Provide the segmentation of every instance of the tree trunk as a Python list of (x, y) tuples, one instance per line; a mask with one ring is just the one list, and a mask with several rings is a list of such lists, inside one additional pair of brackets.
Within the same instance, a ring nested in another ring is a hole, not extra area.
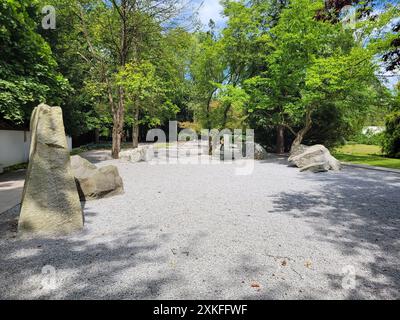
[(231, 105), (229, 105), (224, 108), (223, 118), (222, 129), (225, 129), (226, 123), (227, 125), (228, 118), (228, 114), (231, 108)]
[(134, 117), (132, 134), (133, 142), (133, 147), (134, 149), (138, 148), (139, 144), (139, 109), (136, 105)]
[(276, 149), (276, 153), (279, 154), (284, 154), (285, 150), (285, 141), (284, 132), (285, 134), (284, 126), (280, 125), (278, 125), (277, 128), (277, 134)]
[(119, 159), (119, 155), (121, 148), (121, 137), (122, 139), (121, 133), (118, 129), (118, 125), (114, 124), (112, 134), (112, 158), (115, 159)]
[(296, 134), (296, 137), (292, 144), (291, 149), (292, 150), (294, 149), (292, 148), (298, 147), (302, 142), (306, 134), (308, 133), (312, 126), (312, 121), (311, 114), (312, 116), (312, 111), (309, 109), (306, 114), (306, 122), (305, 127)]
[(95, 144), (99, 144), (100, 142), (100, 132), (99, 128), (96, 128), (95, 131)]
[(304, 138), (304, 137), (307, 132), (304, 131), (304, 129), (302, 130), (301, 131), (297, 133), (296, 137), (292, 144), (292, 148), (295, 147), (299, 146), (302, 142)]
[(124, 92), (123, 88), (120, 87), (118, 90), (119, 95), (119, 99), (117, 107), (117, 110), (113, 110), (113, 132), (112, 151), (112, 155), (113, 159), (119, 159), (119, 154), (121, 150), (121, 142), (123, 133), (124, 121), (124, 111), (125, 107), (124, 102)]
[[(210, 117), (211, 105), (210, 105), (211, 103), (213, 94), (211, 94), (207, 102), (206, 116), (207, 120), (207, 126), (211, 134), (211, 121)], [(209, 140), (209, 156), (212, 156), (213, 152), (213, 139), (210, 135)]]

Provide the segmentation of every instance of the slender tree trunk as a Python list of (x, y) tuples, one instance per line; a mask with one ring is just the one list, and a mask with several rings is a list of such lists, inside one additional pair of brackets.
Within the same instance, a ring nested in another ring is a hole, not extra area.
[[(207, 102), (206, 116), (207, 120), (207, 126), (211, 134), (211, 117), (210, 119), (211, 105), (212, 97), (214, 93), (214, 91), (210, 96)], [(213, 140), (211, 136), (209, 138), (209, 156), (212, 156), (213, 150)]]
[(306, 134), (308, 133), (312, 126), (312, 119), (311, 117), (312, 113), (311, 109), (309, 109), (306, 114), (306, 122), (305, 127), (296, 134), (296, 137), (292, 144), (291, 149), (292, 150), (302, 144), (302, 142)]
[(280, 125), (278, 125), (277, 128), (277, 134), (276, 149), (276, 153), (279, 154), (283, 154), (285, 151), (285, 135), (284, 137), (285, 130), (284, 126)]
[(118, 103), (117, 108), (113, 113), (113, 136), (112, 157), (115, 159), (119, 159), (119, 154), (121, 150), (121, 143), (123, 134), (124, 120), (124, 114), (125, 106), (124, 101), (125, 97), (123, 88), (119, 87), (118, 89), (119, 99)]
[(114, 125), (112, 135), (112, 155), (113, 159), (118, 159), (119, 157), (119, 153), (121, 149), (121, 134), (118, 129), (116, 125)]
[[(117, 108), (118, 109), (113, 112), (113, 119), (112, 150), (112, 155), (113, 159), (119, 159), (119, 155), (121, 148), (121, 144), (123, 132), (124, 120), (124, 104), (123, 100), (124, 98), (120, 96), (120, 101), (119, 102)], [(122, 94), (121, 89), (120, 90), (120, 95)]]
[(134, 149), (138, 148), (139, 144), (139, 108), (137, 104), (135, 103), (136, 104), (134, 116), (133, 128), (132, 133), (133, 143), (133, 147)]
[(292, 148), (301, 145), (306, 133), (307, 133), (304, 129), (300, 131), (297, 134), (295, 139), (292, 144)]
[[(113, 136), (112, 157), (115, 159), (119, 159), (119, 154), (121, 150), (121, 143), (123, 135), (124, 125), (125, 101), (125, 93), (123, 87), (118, 87), (118, 93), (119, 99), (118, 104), (116, 109), (117, 110), (113, 109)], [(122, 0), (119, 13), (121, 17), (121, 36), (120, 40), (121, 44), (120, 55), (120, 66), (124, 67), (126, 63), (127, 51), (127, 44), (126, 21), (126, 16), (127, 4), (126, 0)]]
[(227, 125), (228, 118), (228, 114), (231, 108), (231, 105), (227, 105), (224, 109), (223, 118), (222, 129), (225, 129), (226, 123)]
[(99, 128), (96, 128), (95, 131), (95, 144), (99, 144), (100, 142), (100, 132)]

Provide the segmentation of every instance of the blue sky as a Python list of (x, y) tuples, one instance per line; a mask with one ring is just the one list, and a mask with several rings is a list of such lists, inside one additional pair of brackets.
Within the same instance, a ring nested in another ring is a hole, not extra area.
[(226, 18), (222, 16), (222, 7), (219, 2), (218, 0), (194, 0), (195, 3), (199, 5), (202, 4), (199, 10), (199, 18), (204, 25), (208, 25), (208, 23), (210, 19), (214, 20), (218, 28), (222, 28), (225, 24), (226, 20)]

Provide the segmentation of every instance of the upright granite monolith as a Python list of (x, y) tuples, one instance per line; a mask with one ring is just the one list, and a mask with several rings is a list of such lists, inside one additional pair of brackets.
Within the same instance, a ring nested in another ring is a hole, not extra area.
[(83, 228), (83, 214), (75, 181), (70, 164), (70, 157), (65, 134), (61, 108), (42, 104), (34, 109), (31, 119), (31, 136), (30, 159), (25, 182), (18, 228), (19, 235), (28, 233), (52, 235), (67, 234)]

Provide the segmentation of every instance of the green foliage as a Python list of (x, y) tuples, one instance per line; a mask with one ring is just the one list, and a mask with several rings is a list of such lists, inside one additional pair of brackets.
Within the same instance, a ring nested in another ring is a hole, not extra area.
[[(357, 24), (357, 33), (344, 29), (338, 21), (341, 2), (324, 4), (324, 0), (223, 0), (224, 13), (228, 18), (227, 25), (219, 34), (211, 20), (208, 32), (196, 31), (191, 33), (181, 28), (166, 28), (166, 22), (177, 10), (177, 0), (166, 0), (156, 4), (151, 1), (59, 0), (0, 0), (0, 112), (2, 116), (17, 123), (28, 119), (32, 108), (41, 102), (62, 106), (67, 132), (76, 136), (90, 130), (100, 129), (100, 135), (120, 134), (132, 126), (143, 125), (150, 127), (159, 126), (172, 119), (194, 122), (186, 126), (198, 128), (238, 128), (250, 125), (258, 131), (266, 143), (273, 145), (277, 126), (286, 126), (289, 140), (304, 130), (306, 144), (322, 143), (328, 146), (337, 146), (350, 139), (365, 143), (377, 143), (378, 136), (365, 139), (357, 134), (366, 122), (381, 122), (393, 99), (376, 77), (379, 59), (393, 52), (399, 34), (383, 31), (399, 15), (399, 6), (389, 6), (372, 20), (367, 15)], [(38, 26), (42, 17), (37, 9), (48, 4), (57, 7), (57, 30), (44, 30)], [(389, 150), (397, 138), (396, 120), (390, 118), (387, 125), (393, 129), (386, 133), (384, 146)], [(364, 14), (371, 1), (349, 1), (360, 3), (360, 12)]]
[(400, 158), (400, 111), (394, 111), (387, 117), (386, 124), (386, 130), (384, 134), (383, 141), (383, 150), (389, 157)]
[(335, 147), (343, 144), (352, 136), (355, 129), (349, 122), (344, 119), (344, 115), (341, 111), (330, 104), (326, 104), (314, 112), (313, 119), (313, 125), (312, 127), (304, 139), (304, 143), (307, 145), (322, 144), (329, 148)]
[(218, 88), (219, 84), (223, 82), (224, 78), (224, 68), (223, 51), (212, 29), (208, 32), (200, 32), (194, 35), (192, 44), (192, 48), (190, 68), (190, 77), (192, 90), (190, 108), (194, 112), (195, 120), (200, 123), (204, 127), (210, 129), (215, 127), (216, 122), (212, 113), (212, 103)]
[(354, 135), (350, 138), (350, 142), (352, 143), (368, 145), (382, 145), (385, 133), (380, 133), (376, 134), (370, 133), (367, 132), (366, 134), (359, 132), (358, 134)]
[(382, 155), (380, 146), (375, 145), (349, 144), (332, 151), (334, 156), (341, 161), (351, 163), (357, 164), (366, 165), (396, 169), (400, 169), (400, 159), (395, 159), (386, 157)]
[(17, 123), (21, 123), (29, 119), (32, 109), (40, 103), (45, 102), (52, 105), (63, 105), (63, 100), (70, 90), (69, 82), (57, 71), (57, 64), (53, 56), (50, 47), (41, 35), (37, 33), (38, 24), (41, 20), (38, 11), (38, 1), (32, 1), (0, 0), (0, 7), (0, 114), (5, 118)]
[[(369, 112), (382, 102), (381, 97), (384, 90), (374, 74), (377, 65), (372, 62), (376, 51), (363, 47), (361, 43), (356, 42), (351, 31), (342, 29), (342, 25), (316, 19), (316, 13), (323, 8), (323, 1), (293, 0), (288, 6), (282, 9), (279, 20), (273, 27), (260, 38), (265, 56), (265, 70), (244, 81), (246, 87), (252, 98), (248, 111), (266, 125), (284, 125), (294, 133), (302, 129), (304, 133), (312, 134), (312, 128), (326, 130), (316, 138), (315, 129), (309, 140), (332, 145), (339, 143), (368, 116)], [(329, 118), (323, 116), (324, 112), (333, 115), (333, 123), (329, 123)]]

